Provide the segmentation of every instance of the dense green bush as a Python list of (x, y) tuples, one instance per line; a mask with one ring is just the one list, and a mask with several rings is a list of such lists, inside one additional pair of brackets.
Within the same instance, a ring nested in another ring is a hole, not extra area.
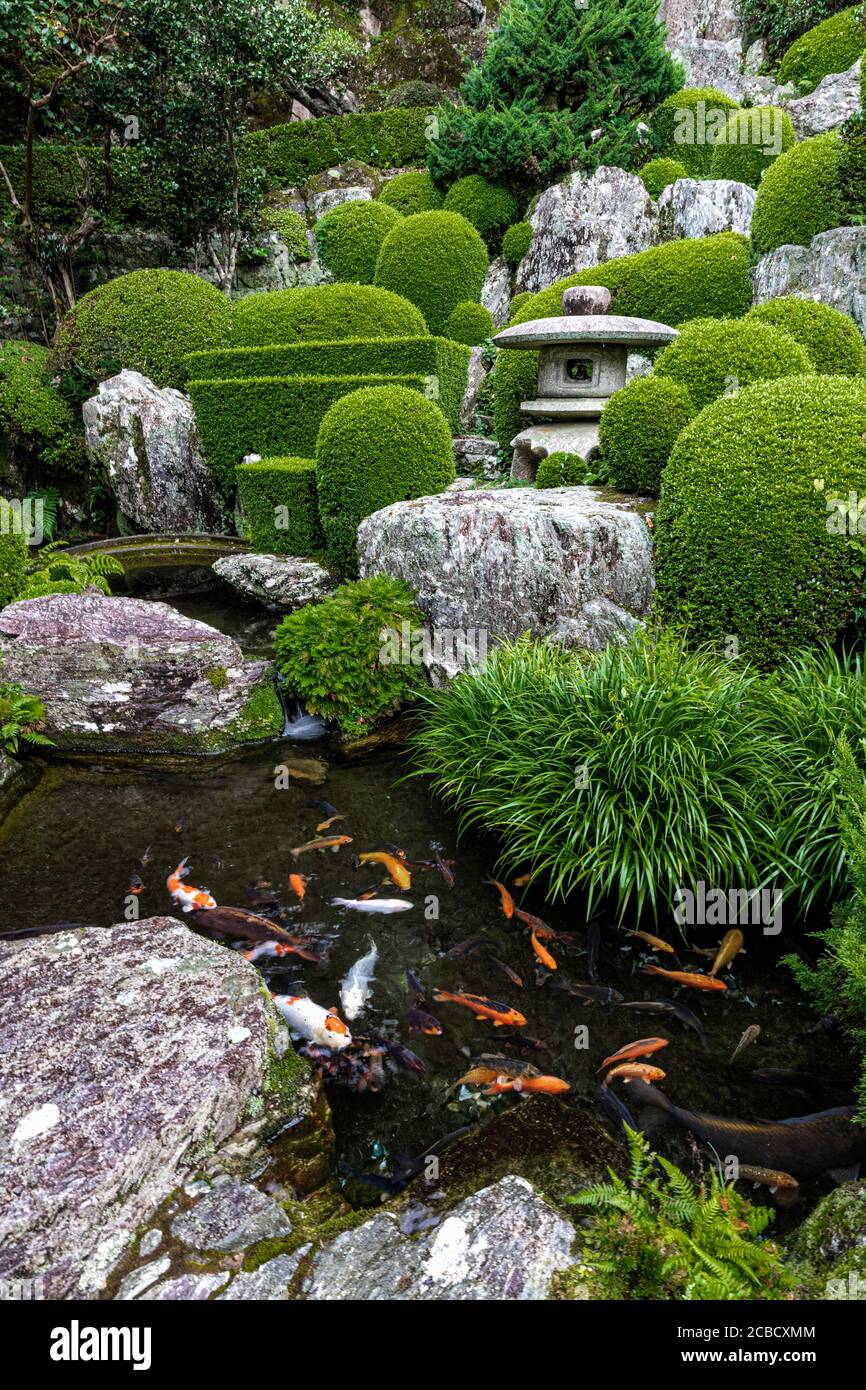
[(696, 178), (709, 177), (715, 147), (713, 142), (718, 134), (724, 130), (729, 113), (738, 108), (738, 102), (715, 88), (686, 88), (669, 95), (656, 109), (649, 122), (654, 145), (660, 157), (676, 161), (687, 170), (688, 176)]
[(786, 50), (798, 38), (830, 15), (851, 6), (858, 0), (739, 0), (738, 14), (746, 46), (761, 38), (767, 40), (769, 61), (775, 67)]
[(716, 179), (730, 179), (757, 188), (765, 171), (779, 155), (796, 143), (796, 134), (789, 116), (778, 107), (768, 106), (735, 111), (728, 117), (723, 140), (714, 146), (711, 165), (711, 178)]
[(587, 467), (586, 462), (580, 454), (558, 451), (548, 455), (539, 462), (536, 472), (535, 485), (537, 489), (542, 489), (566, 486), (578, 486), (584, 483)]
[[(80, 165), (83, 159), (94, 203), (101, 216), (110, 218), (112, 224), (164, 228), (170, 223), (170, 206), (165, 193), (155, 188), (135, 150), (121, 147), (111, 150), (107, 163), (103, 149), (83, 144), (35, 143), (33, 151), (33, 215), (38, 222), (66, 230), (79, 224), (81, 217), (81, 200), (85, 190), (85, 172)], [(0, 147), (0, 158), (14, 187), (20, 190), (24, 183), (25, 148), (23, 144)], [(5, 183), (0, 179), (0, 213), (7, 210), (8, 193)]]
[(779, 66), (777, 77), (779, 83), (795, 82), (805, 91), (811, 91), (828, 74), (846, 72), (860, 57), (866, 47), (866, 18), (863, 6), (859, 5), (830, 17), (797, 39), (786, 51)]
[(299, 213), (287, 208), (267, 207), (262, 212), (261, 219), (264, 230), (275, 232), (282, 240), (294, 259), (302, 261), (309, 261), (312, 255), (307, 235), (306, 221)]
[(836, 499), (866, 495), (866, 383), (859, 379), (812, 375), (759, 383), (707, 407), (680, 435), (664, 473), (656, 524), (658, 570), (656, 604), (661, 619), (686, 624), (693, 639), (722, 645), (736, 639), (740, 654), (765, 667), (807, 647), (834, 640), (863, 602), (861, 539), (838, 533), (841, 509)]
[(756, 381), (806, 374), (814, 370), (807, 351), (784, 330), (756, 319), (702, 319), (686, 324), (675, 341), (668, 345), (656, 358), (655, 369), (658, 377), (666, 377), (686, 387), (697, 411), (722, 395), (731, 393)]
[(400, 386), (379, 386), (356, 390), (337, 401), (322, 419), (316, 449), (319, 510), (330, 556), (350, 575), (357, 572), (357, 528), (364, 517), (394, 502), (443, 491), (456, 476), (450, 430), (440, 407), (420, 394)]
[(386, 109), (393, 108), (432, 107), (438, 104), (444, 94), (441, 88), (430, 82), (418, 79), (411, 79), (396, 84), (385, 95), (382, 104)]
[(839, 129), (840, 147), (837, 177), (838, 181), (840, 212), (840, 225), (861, 224), (866, 220), (866, 113), (861, 109), (849, 118)]
[(751, 237), (757, 253), (763, 254), (785, 244), (808, 245), (816, 234), (840, 224), (841, 215), (838, 173), (842, 142), (835, 131), (801, 141), (774, 161), (761, 180), (752, 220)]
[(380, 201), (350, 201), (339, 205), (320, 218), (315, 227), (315, 235), (321, 261), (329, 269), (336, 280), (364, 284), (372, 283), (379, 252), (387, 234), (402, 218), (402, 213)]
[(633, 380), (612, 396), (601, 417), (599, 431), (599, 445), (611, 484), (621, 490), (658, 494), (662, 473), (678, 435), (696, 412), (689, 391), (685, 386), (661, 376), (650, 376)]
[(193, 380), (288, 377), (338, 377), (342, 375), (411, 376), (425, 378), (427, 394), (438, 402), (455, 432), (459, 432), (459, 415), (466, 387), (470, 352), (468, 347), (445, 338), (428, 335), (420, 337), (347, 340), (329, 343), (307, 342), (258, 348), (231, 348), (191, 354), (186, 360), (187, 375)]
[[(741, 317), (751, 306), (752, 296), (747, 239), (729, 232), (698, 240), (678, 240), (580, 272), (512, 305), (512, 324), (561, 313), (560, 303), (563, 290), (575, 284), (601, 284), (612, 290), (611, 313), (649, 318), (675, 327), (696, 317)], [(494, 377), (495, 395), (494, 410), (496, 438), (505, 450), (526, 422), (519, 408), (521, 400), (532, 398), (537, 386), (537, 353), (526, 351), (503, 351), (498, 354)]]
[(158, 386), (181, 389), (184, 379), (182, 357), (192, 350), (220, 346), (228, 340), (233, 308), (228, 297), (196, 275), (179, 271), (143, 269), (114, 279), (85, 294), (62, 322), (57, 342), (57, 360), (61, 370), (75, 372), (85, 383), (102, 380), (128, 368), (142, 373)]
[(15, 517), (6, 498), (0, 497), (0, 608), (16, 600), (25, 586), (27, 569), (31, 558), (29, 548), (23, 533), (15, 528)]
[(425, 170), (410, 170), (393, 177), (385, 184), (380, 195), (379, 201), (394, 208), (405, 216), (426, 211), (438, 210), (442, 206), (444, 195), (434, 184), (429, 173)]
[(688, 171), (683, 164), (672, 158), (658, 158), (650, 161), (639, 170), (639, 175), (650, 197), (657, 201), (664, 189), (680, 179), (684, 179), (689, 177)]
[(8, 438), (5, 452), (25, 455), (25, 461), (38, 461), (42, 469), (51, 473), (83, 473), (88, 466), (82, 431), (77, 417), (53, 381), (51, 353), (48, 349), (32, 342), (11, 340), (0, 344), (0, 433)]
[(866, 345), (857, 324), (848, 315), (820, 302), (788, 295), (754, 307), (746, 316), (746, 320), (759, 320), (783, 329), (799, 342), (806, 351), (816, 371), (828, 375), (866, 376)]
[(490, 310), (478, 302), (465, 301), (455, 305), (446, 322), (445, 335), (453, 341), (471, 346), (477, 346), (490, 337), (493, 331), (493, 318)]
[(419, 106), (293, 122), (255, 131), (245, 137), (242, 149), (244, 163), (264, 167), (273, 185), (284, 188), (297, 185), (324, 169), (356, 159), (380, 168), (391, 168), (423, 163), (426, 156), (426, 134), (429, 111)]
[(207, 463), (220, 487), (228, 494), (236, 483), (235, 470), (247, 454), (257, 453), (267, 457), (313, 457), (319, 426), (328, 409), (343, 396), (365, 386), (393, 383), (423, 394), (429, 389), (429, 379), (419, 375), (359, 375), (192, 380), (186, 385), (195, 409), (196, 419)]
[(462, 215), (474, 226), (493, 254), (497, 252), (504, 232), (516, 219), (520, 210), (516, 199), (508, 189), (479, 175), (467, 175), (454, 183), (449, 189), (444, 202), (444, 210)]
[(522, 221), (509, 226), (503, 235), (501, 250), (506, 261), (512, 268), (516, 268), (527, 253), (531, 244), (533, 233), (532, 224), (528, 221)]
[(406, 297), (420, 309), (431, 333), (443, 333), (450, 313), (460, 302), (479, 299), (488, 265), (487, 251), (479, 234), (462, 216), (452, 212), (432, 211), (407, 217), (392, 229), (381, 248), (375, 274), (376, 285)]
[(348, 339), (371, 339), (423, 335), (428, 331), (422, 314), (406, 299), (385, 289), (368, 286), (335, 284), (256, 293), (246, 296), (235, 305), (230, 334), (230, 345), (256, 347), (305, 341), (320, 343)]
[(301, 698), (307, 711), (335, 721), (345, 734), (363, 736), (379, 720), (413, 698), (424, 681), (419, 665), (383, 660), (383, 631), (402, 633), (404, 622), (417, 631), (424, 623), (407, 585), (386, 576), (341, 585), (328, 600), (298, 608), (281, 622), (275, 634), (275, 660), (289, 690)]
[(295, 457), (282, 457), (241, 464), (237, 470), (238, 493), (246, 524), (248, 538), (256, 551), (267, 553), (283, 553), (300, 556), (310, 556), (322, 550), (324, 541), (318, 514), (315, 467), (315, 460)]

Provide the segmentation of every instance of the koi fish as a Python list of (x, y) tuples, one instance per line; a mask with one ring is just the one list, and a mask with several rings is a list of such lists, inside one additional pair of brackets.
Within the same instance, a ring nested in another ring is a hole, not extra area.
[(335, 816), (339, 814), (337, 808), (327, 801), (312, 796), (307, 798), (305, 805), (307, 809), (316, 809), (322, 812), (325, 816), (330, 817)]
[(538, 937), (545, 939), (554, 939), (558, 934), (537, 916), (515, 906), (513, 915)]
[(296, 953), (294, 946), (287, 942), (270, 940), (259, 943), (253, 947), (242, 952), (243, 957), (251, 963), (263, 957), (282, 957)]
[(502, 910), (507, 919), (511, 919), (515, 912), (515, 904), (512, 896), (506, 887), (501, 883), (491, 878), (486, 878), (484, 882), (496, 887), (499, 891), (501, 896), (501, 900)]
[(512, 881), (514, 886), (520, 887), (524, 887), (532, 880), (532, 873), (527, 873), (516, 877)]
[(674, 948), (667, 942), (649, 933), (642, 931), (634, 930), (626, 933), (639, 938), (654, 950), (674, 954)]
[(211, 910), (217, 907), (216, 901), (204, 887), (199, 889), (184, 885), (182, 880), (188, 875), (187, 862), (185, 857), (166, 881), (166, 888), (176, 903), (186, 913), (196, 910)]
[(288, 877), (288, 881), (291, 888), (300, 901), (304, 901), (306, 888), (306, 879), (304, 875), (297, 873), (291, 873)]
[(141, 878), (138, 874), (134, 873), (130, 878), (127, 892), (134, 895), (140, 895), (146, 886)]
[(699, 1018), (685, 1005), (668, 1000), (664, 1001), (646, 1001), (641, 1000), (621, 1003), (620, 1008), (652, 1013), (667, 1013), (679, 1019), (685, 1026), (694, 1030), (698, 1035), (705, 1050), (709, 1050), (709, 1043), (706, 1031)]
[(327, 1011), (308, 997), (272, 994), (275, 1005), (293, 1032), (323, 1047), (339, 1051), (351, 1045), (352, 1037), (347, 1025), (337, 1016), (335, 1010)]
[(495, 1041), (508, 1050), (522, 1053), (548, 1050), (547, 1045), (541, 1040), (517, 1033), (501, 1038), (495, 1035), (488, 1035), (488, 1041)]
[(606, 1058), (598, 1069), (598, 1071), (609, 1065), (623, 1061), (634, 1060), (644, 1056), (649, 1056), (667, 1046), (669, 1042), (668, 1039), (657, 1037), (638, 1040), (623, 1046), (610, 1056)]
[(663, 976), (682, 986), (694, 988), (706, 991), (724, 991), (728, 988), (724, 982), (714, 977), (684, 971), (666, 970), (654, 965), (644, 967), (643, 973)]
[(442, 1026), (437, 1019), (417, 1005), (413, 1005), (408, 1012), (409, 1034), (431, 1036), (440, 1036), (444, 1033)]
[(323, 851), (330, 848), (335, 853), (342, 845), (352, 843), (352, 837), (343, 835), (326, 838), (313, 839), (300, 846), (293, 848), (290, 853), (295, 857), (305, 852), (313, 850)]
[(456, 943), (447, 953), (449, 959), (457, 960), (467, 956), (478, 950), (487, 949), (494, 951), (499, 951), (498, 943), (487, 937), (479, 936)]
[(376, 962), (378, 955), (377, 947), (372, 938), (368, 938), (370, 945), (368, 953), (356, 961), (350, 968), (340, 986), (340, 996), (346, 1018), (351, 1021), (358, 1017), (363, 1010), (370, 996)]
[(556, 971), (558, 967), (556, 961), (550, 952), (543, 946), (534, 932), (532, 932), (530, 938), (532, 947), (538, 959), (545, 968), (551, 971)]
[(743, 933), (737, 929), (732, 929), (725, 934), (722, 940), (709, 973), (710, 977), (715, 977), (718, 971), (728, 965), (743, 948), (744, 940)]
[(416, 1003), (423, 1002), (426, 998), (426, 992), (411, 967), (407, 967), (405, 972), (408, 988)]
[(501, 1076), (490, 1086), (484, 1091), (483, 1095), (492, 1095), (510, 1092), (521, 1094), (539, 1094), (556, 1095), (571, 1090), (570, 1084), (561, 1079), (554, 1076), (540, 1076), (520, 1076), (512, 1078)]
[(403, 899), (369, 898), (362, 897), (351, 899), (337, 897), (331, 900), (331, 906), (338, 906), (370, 914), (374, 913), (391, 914), (408, 910), (412, 908), (414, 904)]
[(733, 1062), (742, 1050), (757, 1040), (761, 1033), (761, 1026), (757, 1024), (752, 1024), (745, 1029), (740, 1039), (729, 1060), (729, 1064)]
[(508, 1026), (521, 1028), (526, 1025), (527, 1020), (519, 1011), (509, 1006), (478, 995), (466, 993), (460, 994), (436, 990), (433, 995), (435, 1002), (450, 1002), (470, 1009), (477, 1019), (491, 1019), (495, 1027)]
[(503, 1074), (501, 1068), (488, 1066), (473, 1066), (470, 1070), (447, 1088), (446, 1097), (459, 1090), (462, 1086), (483, 1085), (493, 1083)]
[(606, 1088), (617, 1076), (628, 1082), (638, 1080), (647, 1083), (663, 1080), (666, 1074), (663, 1070), (653, 1065), (636, 1062), (630, 1062), (618, 1066), (606, 1075), (602, 1083)]
[(580, 999), (586, 1004), (598, 1003), (610, 1005), (617, 1005), (621, 1003), (623, 998), (622, 994), (612, 987), (601, 985), (570, 981), (561, 977), (553, 982), (553, 987), (563, 989), (572, 996)]
[(329, 817), (315, 826), (316, 834), (321, 834), (328, 830), (335, 822), (347, 818), (343, 815), (338, 813)]
[(140, 865), (143, 867), (147, 867), (154, 859), (151, 846), (148, 845), (142, 855), (140, 861)]
[(410, 871), (406, 867), (395, 855), (380, 851), (361, 853), (358, 857), (359, 864), (374, 863), (379, 863), (383, 865), (396, 886), (404, 890), (411, 888), (412, 880)]
[(174, 824), (174, 831), (179, 834), (185, 830), (187, 826), (187, 821), (185, 816), (181, 815)]
[(752, 1165), (739, 1165), (737, 1178), (752, 1182), (756, 1185), (763, 1185), (769, 1187), (772, 1192), (778, 1189), (799, 1189), (800, 1183), (791, 1174), (778, 1170)]
[(210, 910), (204, 911), (195, 920), (195, 924), (203, 926), (208, 930), (220, 934), (252, 941), (282, 940), (297, 946), (295, 938), (276, 922), (240, 908), (228, 907), (219, 907), (215, 905)]
[(495, 955), (490, 957), (492, 962), (509, 980), (516, 987), (523, 988), (523, 980), (519, 974), (514, 970), (504, 961)]

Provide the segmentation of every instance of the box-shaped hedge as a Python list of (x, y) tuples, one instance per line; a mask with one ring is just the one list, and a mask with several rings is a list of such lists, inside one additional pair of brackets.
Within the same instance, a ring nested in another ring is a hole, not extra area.
[(238, 493), (245, 519), (248, 538), (256, 551), (308, 556), (318, 553), (324, 548), (324, 538), (319, 519), (316, 483), (316, 465), (314, 459), (287, 457), (270, 457), (260, 461), (240, 464), (237, 470)]
[(427, 395), (437, 400), (453, 431), (460, 432), (460, 409), (465, 392), (471, 348), (440, 337), (426, 336), (382, 339), (357, 339), (333, 342), (291, 344), (284, 346), (250, 347), (206, 350), (190, 353), (185, 360), (189, 377), (194, 380), (281, 377), (337, 376), (354, 373), (390, 376), (421, 375), (428, 380)]
[(235, 470), (247, 454), (254, 453), (264, 456), (314, 457), (319, 426), (328, 408), (342, 396), (361, 387), (391, 384), (403, 385), (427, 394), (429, 385), (425, 375), (382, 375), (283, 377), (195, 380), (188, 382), (187, 391), (192, 400), (206, 460), (219, 485), (228, 493), (236, 484)]
[(287, 187), (301, 183), (312, 175), (352, 159), (360, 160), (379, 168), (391, 168), (425, 164), (427, 153), (426, 129), (432, 108), (413, 107), (321, 118), (278, 125), (246, 134), (241, 152), (244, 162), (265, 167), (272, 184)]

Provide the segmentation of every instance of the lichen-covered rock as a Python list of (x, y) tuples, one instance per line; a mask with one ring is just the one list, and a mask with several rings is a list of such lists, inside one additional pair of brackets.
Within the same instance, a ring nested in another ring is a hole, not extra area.
[(826, 76), (811, 93), (797, 99), (785, 101), (784, 105), (791, 119), (798, 137), (804, 139), (836, 129), (860, 109), (860, 81), (861, 59), (845, 72)]
[(471, 349), (466, 385), (460, 409), (460, 423), (464, 429), (470, 430), (474, 427), (480, 391), (487, 377), (488, 369), (484, 359), (484, 351), (479, 345)]
[(235, 642), (207, 624), (185, 617), (167, 604), (89, 592), (80, 595), (58, 594), (13, 603), (0, 612), (0, 678), (19, 682), (46, 705), (45, 732), (54, 742), (68, 746), (217, 750), (247, 739), (270, 735), (283, 726), (275, 693), (263, 681), (267, 668), (263, 662), (246, 660)]
[(749, 236), (753, 211), (757, 195), (756, 190), (743, 183), (728, 179), (708, 180), (678, 179), (663, 191), (658, 202), (659, 225), (658, 229), (660, 241), (679, 239), (696, 239), (729, 231)]
[(222, 557), (211, 566), (215, 573), (246, 599), (261, 603), (273, 610), (288, 611), (325, 597), (335, 585), (328, 571), (314, 561), (299, 557), (261, 553), (249, 553)]
[(516, 291), (538, 291), (567, 276), (610, 260), (647, 249), (655, 243), (657, 212), (640, 178), (616, 167), (601, 166), (593, 175), (587, 176), (575, 173), (542, 193), (530, 219), (533, 231), (531, 244), (517, 271)]
[(312, 1247), (307, 1243), (289, 1255), (279, 1255), (267, 1261), (254, 1271), (244, 1271), (237, 1274), (227, 1289), (217, 1296), (219, 1300), (236, 1301), (285, 1301), (288, 1297), (288, 1290), (302, 1261), (309, 1253)]
[(755, 304), (788, 295), (817, 300), (849, 314), (866, 334), (866, 226), (836, 228), (815, 235), (809, 247), (784, 245), (762, 257), (752, 272)]
[[(482, 436), (467, 435), (454, 437), (453, 442), (456, 466), (467, 474), (479, 473), (484, 479), (492, 479), (503, 475), (503, 470), (499, 461), (499, 449), (496, 441)], [(459, 478), (447, 488), (449, 492), (464, 490), (458, 486)]]
[(593, 602), (601, 598), (635, 618), (647, 614), (653, 591), (652, 544), (646, 523), (627, 498), (607, 497), (589, 487), (543, 490), (529, 489), (473, 490), (396, 503), (364, 519), (358, 531), (358, 552), (362, 577), (386, 574), (406, 580), (432, 630), (427, 669), (436, 677), (453, 675), (471, 662), (473, 652), (529, 631), (538, 636), (559, 632), (562, 620), (581, 620), (581, 645), (603, 646), (609, 635), (608, 611), (602, 624), (595, 624)]
[(91, 928), (0, 944), (0, 1082), (5, 1140), (0, 1152), (0, 1278), (42, 1278), (45, 1298), (96, 1297), (161, 1203), (197, 1170), (214, 1162), (251, 1108), (267, 1110), (275, 1126), (301, 1120), (311, 1112), (312, 1092), (306, 1063), (293, 1055), (291, 1071), (274, 1059), (276, 1038), (288, 1042), (254, 967), (221, 945), (201, 937), (171, 917), (156, 917), (107, 929)]
[(0, 750), (0, 803), (4, 799), (14, 784), (20, 777), (22, 773), (21, 765), (17, 761)]
[(803, 1282), (806, 1297), (825, 1300), (866, 1300), (866, 1181), (844, 1183), (822, 1199), (798, 1229), (791, 1243), (790, 1254), (794, 1262), (795, 1272)]
[(662, 0), (659, 17), (664, 22), (667, 32), (668, 46), (701, 41), (730, 41), (739, 35), (739, 24), (735, 0)]
[(226, 1177), (217, 1182), (190, 1207), (175, 1217), (171, 1227), (172, 1236), (196, 1251), (232, 1252), (241, 1250), (257, 1241), (288, 1234), (292, 1227), (282, 1208), (274, 1199), (249, 1183), (244, 1183), (233, 1177)]
[(502, 327), (508, 322), (511, 299), (511, 276), (509, 266), (502, 256), (496, 258), (490, 263), (481, 292), (481, 302), (491, 313), (495, 327)]
[(228, 520), (200, 445), (192, 403), (186, 395), (171, 388), (160, 388), (139, 372), (126, 370), (100, 383), (97, 395), (84, 402), (83, 414), (87, 452), (104, 476), (122, 513), (143, 530), (175, 532), (196, 531), (225, 532)]
[(190, 1273), (152, 1285), (140, 1295), (140, 1301), (207, 1301), (228, 1282), (229, 1274), (228, 1270), (210, 1274)]

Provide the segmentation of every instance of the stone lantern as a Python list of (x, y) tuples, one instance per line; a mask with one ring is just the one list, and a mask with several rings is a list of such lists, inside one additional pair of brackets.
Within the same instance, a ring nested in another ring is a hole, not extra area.
[(521, 408), (533, 421), (511, 441), (513, 450), (511, 478), (532, 481), (540, 460), (558, 451), (577, 453), (589, 460), (598, 453), (599, 419), (610, 397), (625, 385), (629, 352), (664, 346), (677, 338), (677, 330), (660, 323), (628, 316), (607, 315), (611, 291), (597, 285), (568, 288), (562, 296), (563, 316), (534, 320), (504, 329), (492, 339), (499, 348), (539, 350), (538, 397), (521, 403)]

